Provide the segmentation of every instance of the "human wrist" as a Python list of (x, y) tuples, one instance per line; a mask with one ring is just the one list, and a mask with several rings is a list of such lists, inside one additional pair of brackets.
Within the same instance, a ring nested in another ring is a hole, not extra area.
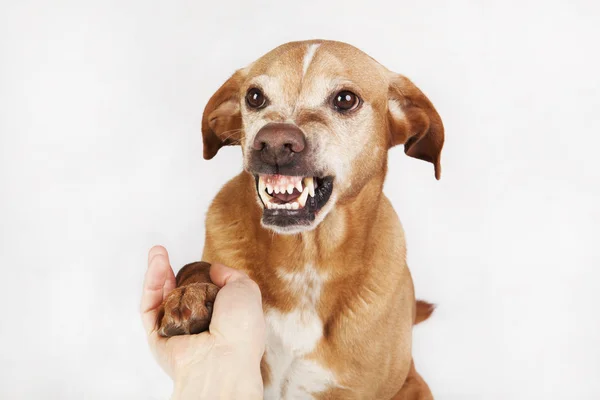
[(175, 378), (173, 392), (171, 400), (221, 399), (225, 400), (241, 398), (251, 400), (263, 398), (263, 384), (260, 369), (260, 362), (248, 362), (248, 359), (239, 359), (229, 358), (225, 363), (222, 359), (215, 362), (208, 361), (200, 365), (189, 366), (179, 372)]
[(187, 372), (181, 372), (174, 380), (173, 392), (170, 400), (194, 400), (201, 399), (203, 387), (201, 378)]

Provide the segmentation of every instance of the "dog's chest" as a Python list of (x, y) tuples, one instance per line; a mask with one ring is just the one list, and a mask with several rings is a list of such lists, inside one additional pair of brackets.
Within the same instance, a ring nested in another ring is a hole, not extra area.
[(313, 352), (323, 335), (323, 323), (318, 314), (316, 308), (319, 301), (325, 277), (319, 274), (313, 266), (307, 264), (302, 271), (291, 273), (280, 273), (279, 276), (286, 285), (287, 292), (297, 300), (297, 306), (290, 312), (284, 313), (274, 309), (266, 310), (267, 336), (265, 358), (269, 368), (269, 377), (268, 382), (265, 386), (264, 399), (308, 399), (312, 398), (311, 394), (321, 392), (335, 385), (335, 380), (332, 372), (309, 356)]

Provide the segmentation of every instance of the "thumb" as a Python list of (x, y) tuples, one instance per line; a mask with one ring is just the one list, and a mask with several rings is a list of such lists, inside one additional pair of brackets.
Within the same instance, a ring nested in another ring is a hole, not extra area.
[(142, 321), (147, 334), (153, 333), (157, 321), (158, 309), (164, 298), (175, 286), (175, 277), (170, 264), (167, 250), (161, 246), (155, 246), (149, 251), (148, 258), (148, 268), (145, 276), (142, 293), (141, 306)]
[(264, 352), (265, 342), (265, 323), (263, 314), (261, 293), (258, 285), (243, 272), (225, 266), (221, 264), (213, 264), (210, 269), (210, 278), (216, 285), (221, 286), (216, 298), (209, 330), (211, 334), (221, 338), (227, 344), (239, 349), (253, 353), (260, 358)]

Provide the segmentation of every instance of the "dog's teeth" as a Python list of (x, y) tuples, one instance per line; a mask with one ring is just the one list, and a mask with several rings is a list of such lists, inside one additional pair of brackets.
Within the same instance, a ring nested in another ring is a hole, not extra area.
[(292, 205), (290, 203), (286, 203), (285, 205), (287, 210), (291, 210), (292, 209)]
[(294, 190), (294, 186), (293, 184), (289, 184), (287, 188), (287, 192), (290, 194), (292, 194)]
[(271, 194), (273, 193), (273, 188), (270, 184), (266, 184), (266, 188), (268, 193)]
[(266, 186), (264, 179), (261, 177), (259, 177), (258, 186), (258, 192), (261, 199), (265, 207), (267, 207), (270, 202), (271, 196), (268, 195), (265, 191), (265, 184)]
[(309, 193), (311, 197), (314, 197), (315, 193), (315, 183), (313, 177), (309, 177), (305, 178), (305, 187), (309, 189)]
[(304, 190), (298, 199), (299, 206), (303, 208), (305, 206), (309, 192), (309, 188), (307, 185), (304, 189)]
[(258, 186), (259, 184), (259, 192), (264, 192), (266, 187), (265, 182), (263, 178), (264, 177), (259, 177)]
[(293, 204), (292, 202), (292, 209), (296, 210), (299, 209), (299, 205), (298, 202), (294, 202)]
[(286, 205), (284, 204), (279, 204), (278, 207), (280, 209), (286, 209)]
[(280, 193), (279, 188), (278, 184), (277, 186), (276, 184), (274, 187), (274, 191), (277, 195), (278, 194)]
[(298, 182), (297, 182), (295, 187), (301, 194), (303, 190), (302, 184), (302, 180), (298, 180)]

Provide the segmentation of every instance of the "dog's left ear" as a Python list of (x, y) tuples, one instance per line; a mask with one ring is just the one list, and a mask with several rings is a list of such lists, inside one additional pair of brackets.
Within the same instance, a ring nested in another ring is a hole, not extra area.
[(390, 74), (390, 79), (388, 99), (388, 117), (390, 133), (390, 147), (400, 144), (404, 144), (404, 151), (409, 156), (433, 163), (435, 171), (435, 176), (439, 181), (441, 174), (440, 156), (444, 141), (444, 130), (441, 118), (427, 97), (407, 78), (398, 74)]
[(243, 70), (238, 70), (235, 74), (226, 81), (212, 96), (205, 107), (202, 120), (203, 148), (203, 157), (208, 160), (213, 158), (221, 147), (227, 145), (239, 145), (241, 140), (242, 128), (242, 121), (240, 109), (240, 88), (244, 78)]

